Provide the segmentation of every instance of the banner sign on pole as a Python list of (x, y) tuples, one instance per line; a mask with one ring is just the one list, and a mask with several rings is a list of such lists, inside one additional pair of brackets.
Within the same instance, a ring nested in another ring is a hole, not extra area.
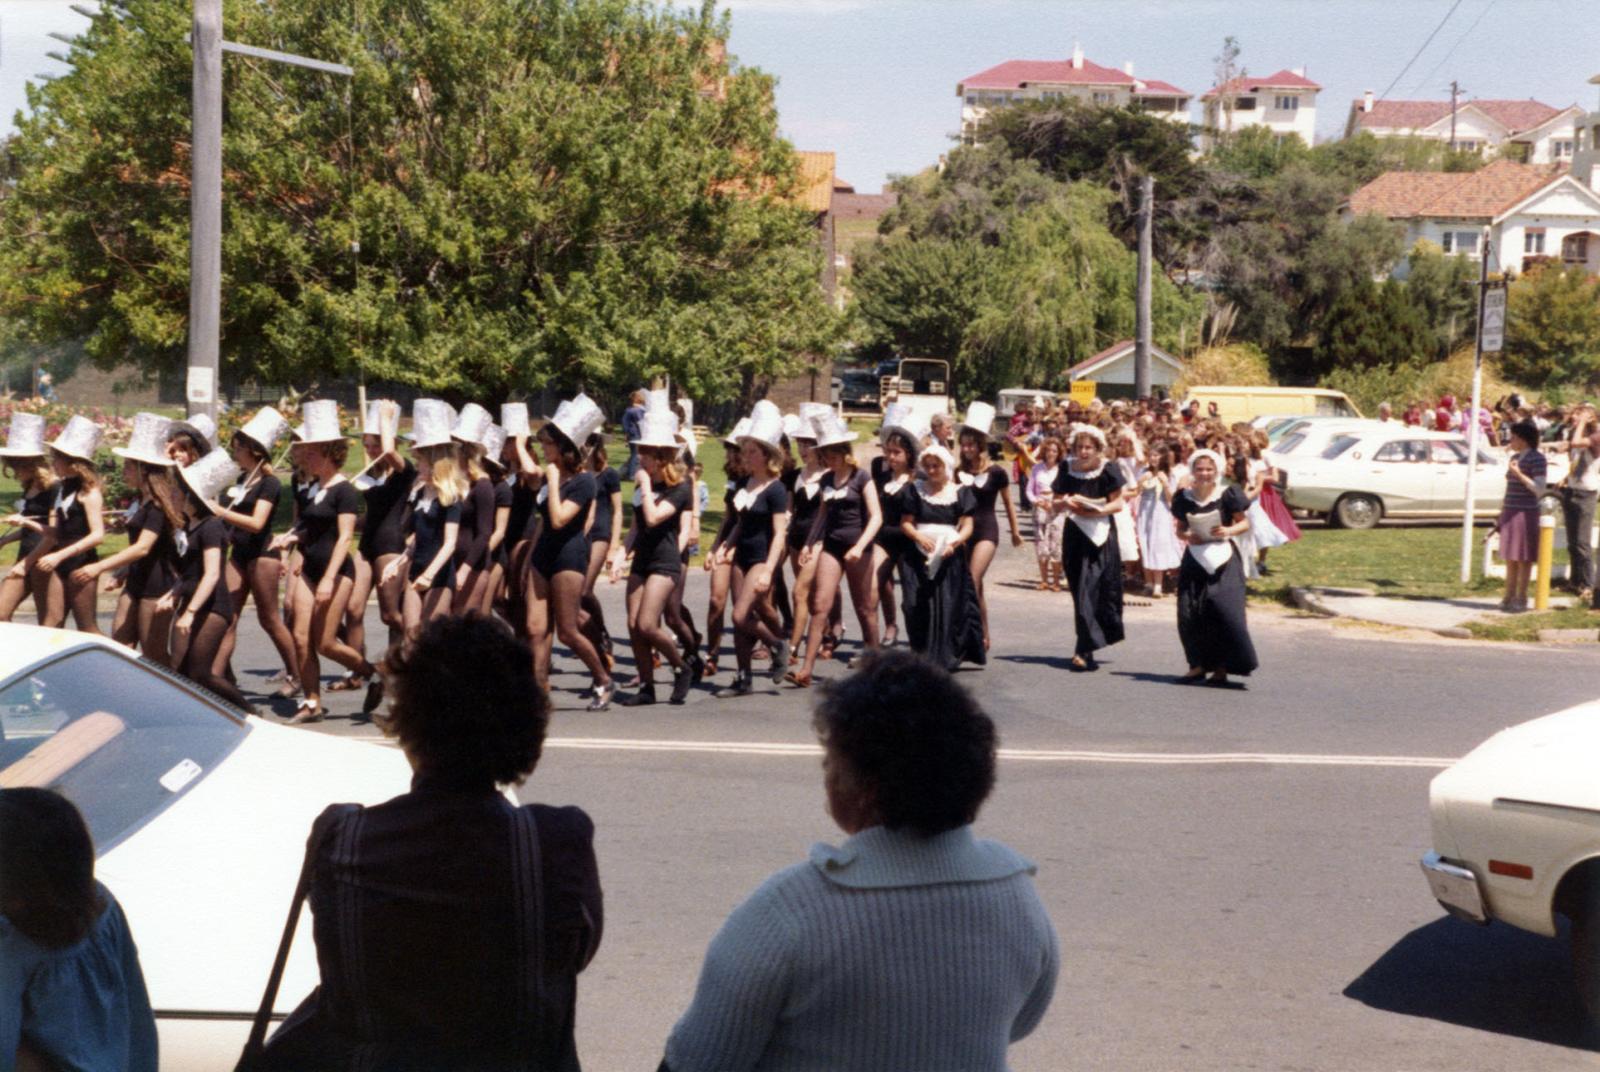
[(1487, 353), (1501, 351), (1503, 347), (1506, 315), (1507, 291), (1504, 283), (1489, 285), (1484, 296), (1482, 322), (1480, 326), (1481, 336), (1481, 351)]
[(215, 371), (211, 368), (201, 365), (188, 367), (186, 398), (188, 403), (195, 406), (206, 406), (213, 402), (215, 395)]

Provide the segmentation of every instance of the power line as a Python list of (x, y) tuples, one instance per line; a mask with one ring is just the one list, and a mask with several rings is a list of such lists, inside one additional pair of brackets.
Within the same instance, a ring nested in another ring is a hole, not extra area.
[(1490, 0), (1467, 31), (1463, 33), (1430, 72), (1416, 84), (1413, 90), (1413, 94), (1419, 92), (1422, 86), (1431, 83), (1433, 78), (1464, 41), (1473, 33), (1489, 11), (1494, 7), (1497, 0)]
[(1394, 86), (1400, 81), (1449, 20), (1461, 4), (1463, 0), (1455, 0), (1445, 16), (1428, 36), (1416, 52), (1384, 91), (1380, 99), (1387, 99)]

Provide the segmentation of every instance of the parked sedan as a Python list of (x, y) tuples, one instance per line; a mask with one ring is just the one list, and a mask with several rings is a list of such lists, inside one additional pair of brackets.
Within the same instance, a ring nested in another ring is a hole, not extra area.
[(1600, 779), (1595, 776), (1595, 756), (1600, 753), (1600, 702), (1592, 702), (1501, 731), (1432, 780), (1429, 793), (1433, 848), (1420, 862), (1434, 896), (1451, 915), (1482, 924), (1494, 919), (1538, 935), (1556, 936), (1558, 914), (1570, 920), (1572, 949), (1578, 989), (1591, 1019), (1600, 1026)]
[[(408, 790), (411, 771), (398, 749), (298, 730), (241, 715), (103, 637), (0, 623), (0, 786), (50, 786), (71, 799), (84, 815), (96, 843), (98, 876), (123, 904), (139, 952), (159, 1027), (162, 1070), (228, 1068), (243, 1045), (274, 958), (313, 819), (331, 802), (379, 803)], [(280, 991), (278, 1011), (286, 1014), (316, 985), (318, 977), (309, 925), (301, 925)]]
[[(1434, 432), (1388, 424), (1338, 427), (1326, 431), (1326, 443), (1315, 455), (1305, 451), (1267, 455), (1284, 475), (1283, 499), (1291, 508), (1327, 516), (1333, 524), (1352, 529), (1369, 529), (1385, 518), (1458, 518), (1464, 515), (1468, 448), (1465, 438), (1458, 433)], [(1491, 519), (1501, 509), (1505, 488), (1506, 458), (1496, 449), (1480, 444), (1475, 481), (1475, 514)], [(1548, 481), (1552, 488), (1564, 475), (1568, 464), (1563, 455), (1550, 455)]]

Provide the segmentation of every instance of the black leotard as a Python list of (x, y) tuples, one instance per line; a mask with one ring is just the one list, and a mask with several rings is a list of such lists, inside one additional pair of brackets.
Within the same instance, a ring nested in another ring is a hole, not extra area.
[(821, 482), (826, 473), (820, 470), (808, 484), (800, 470), (796, 470), (794, 480), (789, 489), (791, 495), (788, 528), (785, 540), (792, 551), (797, 551), (805, 545), (817, 512), (821, 504)]
[[(178, 566), (179, 572), (178, 590), (181, 599), (186, 604), (191, 600), (204, 573), (204, 551), (215, 548), (219, 553), (219, 568), (221, 555), (227, 549), (228, 535), (224, 521), (214, 516), (208, 516), (191, 523), (174, 536), (179, 552)], [(230, 594), (219, 572), (216, 582), (205, 602), (193, 608), (196, 620), (209, 613), (230, 618), (232, 611)]]
[(405, 537), (403, 522), (405, 504), (418, 474), (412, 462), (408, 459), (401, 470), (388, 472), (381, 478), (373, 478), (370, 484), (361, 490), (366, 506), (358, 548), (360, 554), (370, 562), (375, 562), (381, 557), (400, 554), (404, 551)]
[(466, 565), (473, 569), (484, 569), (488, 564), (488, 542), (493, 530), (494, 508), (494, 492), (492, 482), (485, 476), (474, 482), (463, 506), (456, 555), (456, 563)]
[(861, 537), (868, 519), (863, 491), (871, 478), (867, 471), (855, 468), (842, 487), (835, 488), (835, 474), (830, 470), (821, 481), (821, 497), (826, 507), (823, 536), (823, 551), (842, 561), (845, 555)]
[[(343, 514), (358, 515), (361, 502), (361, 495), (348, 480), (341, 479), (317, 491), (302, 510), (299, 523), (300, 541), (303, 563), (302, 569), (306, 582), (315, 588), (323, 578), (339, 538), (338, 517)], [(353, 562), (347, 553), (339, 572), (340, 577), (354, 578)]]
[[(414, 581), (427, 570), (443, 545), (446, 526), (452, 522), (459, 525), (464, 504), (459, 500), (447, 507), (441, 507), (430, 486), (418, 482), (414, 487), (406, 509), (405, 523), (414, 537), (408, 580)], [(435, 573), (431, 587), (455, 590), (456, 562), (448, 561)]]
[(893, 477), (880, 455), (872, 459), (870, 466), (871, 475), (877, 490), (882, 519), (882, 523), (874, 542), (886, 551), (892, 559), (897, 559), (904, 554), (912, 543), (900, 528), (903, 518), (903, 501), (899, 493), (912, 484), (912, 477), (908, 475), (892, 490), (888, 489)]
[[(739, 516), (738, 535), (734, 558), (735, 565), (742, 570), (748, 570), (765, 561), (771, 545), (773, 517), (788, 512), (788, 493), (780, 480), (771, 479), (762, 490), (751, 495), (748, 488), (741, 489), (735, 497), (733, 505)], [(742, 496), (746, 501), (742, 509), (739, 504)]]
[(585, 531), (588, 521), (587, 514), (590, 503), (594, 501), (597, 483), (592, 472), (578, 472), (560, 484), (560, 495), (564, 503), (575, 504), (578, 508), (572, 519), (559, 528), (554, 525), (549, 512), (548, 487), (541, 487), (537, 501), (537, 510), (543, 525), (530, 560), (534, 568), (547, 579), (560, 572), (586, 572), (589, 558), (589, 542)]
[(589, 530), (589, 538), (591, 542), (610, 542), (613, 519), (613, 495), (620, 492), (621, 484), (620, 476), (615, 468), (608, 467), (596, 475), (596, 488), (593, 515)]
[(156, 541), (147, 554), (129, 565), (125, 581), (125, 591), (134, 599), (157, 599), (173, 588), (175, 579), (174, 570), (176, 555), (168, 519), (157, 502), (142, 499), (127, 523), (127, 534), (130, 547), (137, 543), (145, 531), (156, 533)]
[[(55, 494), (55, 487), (50, 487), (38, 491), (30, 495), (25, 494), (13, 507), (14, 512), (26, 518), (32, 519), (43, 525), (48, 525)], [(23, 528), (18, 541), (17, 563), (23, 561), (38, 545), (43, 537), (42, 533)]]
[(253, 516), (257, 502), (265, 501), (272, 504), (267, 523), (260, 531), (253, 533), (236, 526), (228, 525), (232, 561), (242, 570), (258, 558), (277, 559), (280, 552), (268, 549), (272, 536), (271, 517), (281, 496), (281, 482), (271, 472), (263, 472), (253, 484), (239, 483), (230, 488), (224, 498), (224, 505), (231, 511)]
[[(75, 476), (59, 482), (56, 487), (52, 510), (53, 523), (57, 530), (57, 547), (66, 547), (87, 536), (90, 531), (85, 508), (81, 500), (82, 478)], [(65, 577), (75, 570), (98, 560), (98, 548), (91, 548), (59, 563), (57, 567), (57, 575)]]
[(692, 481), (684, 480), (676, 485), (655, 489), (657, 503), (673, 507), (669, 516), (653, 526), (646, 522), (642, 505), (636, 505), (634, 511), (634, 535), (632, 574), (638, 576), (661, 575), (678, 576), (683, 568), (677, 538), (682, 514), (692, 509)]
[(991, 465), (978, 475), (963, 471), (958, 474), (961, 485), (971, 489), (975, 498), (974, 524), (971, 542), (999, 542), (999, 531), (996, 507), (998, 497), (1009, 487), (1010, 477), (1006, 470), (998, 465)]

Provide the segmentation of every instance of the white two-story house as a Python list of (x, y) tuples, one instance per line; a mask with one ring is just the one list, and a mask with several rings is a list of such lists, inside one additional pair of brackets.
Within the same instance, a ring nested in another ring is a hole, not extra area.
[(1559, 108), (1534, 100), (1473, 99), (1457, 101), (1453, 117), (1450, 100), (1381, 100), (1368, 91), (1361, 99), (1352, 102), (1345, 130), (1346, 138), (1365, 131), (1379, 137), (1414, 137), (1450, 143), (1458, 150), (1491, 155), (1509, 142), (1522, 147), (1524, 161), (1531, 164), (1561, 163), (1570, 160), (1575, 148), (1575, 121), (1582, 111), (1575, 105)]
[[(1355, 192), (1344, 207), (1347, 218), (1374, 213), (1404, 225), (1408, 247), (1425, 238), (1448, 253), (1476, 259), (1482, 256), (1482, 237), (1486, 227), (1495, 265), (1516, 274), (1540, 260), (1556, 260), (1600, 275), (1600, 192), (1563, 165), (1533, 165), (1498, 159), (1473, 172), (1387, 172)], [(1409, 266), (1403, 259), (1393, 273), (1403, 279)]]
[(1201, 138), (1201, 149), (1211, 149), (1218, 137), (1252, 126), (1264, 126), (1281, 138), (1291, 134), (1299, 135), (1306, 145), (1314, 144), (1316, 121), (1316, 98), (1322, 87), (1306, 77), (1304, 68), (1284, 69), (1266, 77), (1242, 76), (1228, 80), (1206, 92), (1202, 97), (1203, 112)]
[(1086, 59), (1080, 46), (1075, 46), (1070, 60), (1010, 60), (959, 81), (955, 91), (961, 100), (961, 137), (964, 144), (974, 144), (979, 123), (991, 110), (1024, 101), (1075, 99), (1092, 104), (1115, 107), (1134, 106), (1179, 123), (1189, 123), (1190, 93), (1165, 81), (1135, 77), (1131, 60), (1120, 69), (1102, 66)]

